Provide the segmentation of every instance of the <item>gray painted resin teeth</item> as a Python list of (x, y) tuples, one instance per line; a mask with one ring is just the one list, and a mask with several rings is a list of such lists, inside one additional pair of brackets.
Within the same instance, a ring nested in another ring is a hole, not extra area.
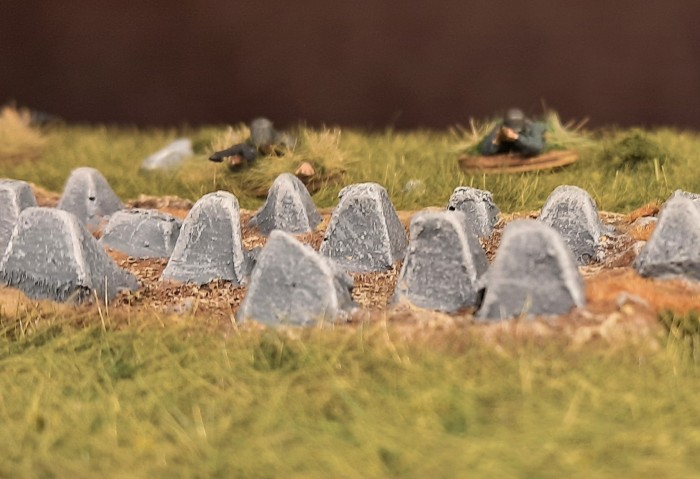
[(393, 268), (396, 262), (403, 258), (407, 244), (406, 233), (391, 202), (385, 189), (376, 183), (364, 183), (347, 186), (339, 192), (339, 204), (333, 212), (328, 228), (320, 248), (320, 253), (334, 261), (349, 272), (364, 272), (383, 271)]
[(116, 265), (107, 255), (102, 247), (73, 214), (56, 209), (30, 206), (22, 211), (0, 264), (0, 277), (5, 285), (20, 289), (31, 298), (61, 301), (73, 300), (80, 302), (91, 299), (94, 293), (101, 299), (110, 299), (116, 296), (121, 289), (134, 290), (138, 287), (136, 278)]
[(488, 267), (488, 261), (466, 215), (460, 211), (446, 211), (440, 212), (424, 211), (416, 214), (411, 221), (409, 246), (398, 280), (395, 296), (395, 300), (399, 301), (405, 299), (419, 307), (448, 312), (454, 312), (464, 308), (477, 307), (480, 301), (479, 280)]
[(582, 307), (585, 302), (583, 280), (579, 272), (574, 256), (559, 233), (542, 222), (535, 220), (515, 220), (508, 224), (504, 230), (501, 243), (494, 260), (484, 279), (485, 291), (482, 305), (477, 314), (477, 318), (483, 320), (501, 320), (518, 316), (553, 315), (565, 314), (575, 307)]
[(203, 284), (216, 280), (228, 281), (235, 285), (245, 284), (247, 257), (243, 250), (239, 204), (237, 198), (231, 193), (220, 191), (203, 196), (195, 203), (182, 224), (179, 236), (167, 265), (162, 275), (162, 279), (199, 284)]

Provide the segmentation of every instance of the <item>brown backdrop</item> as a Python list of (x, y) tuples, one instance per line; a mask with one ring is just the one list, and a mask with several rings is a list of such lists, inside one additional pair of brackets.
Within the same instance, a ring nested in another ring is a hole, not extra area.
[(593, 124), (700, 126), (700, 28), (696, 27), (700, 11), (698, 0), (589, 0), (585, 2), (542, 0), (511, 0), (422, 2), (378, 0), (340, 2), (331, 0), (283, 1), (161, 1), (133, 2), (0, 0), (0, 102), (9, 101), (54, 113), (70, 120), (163, 124), (238, 122), (263, 114), (282, 125), (298, 121), (373, 127), (444, 127), (518, 104), (531, 113), (541, 112), (543, 101), (567, 118), (590, 117)]

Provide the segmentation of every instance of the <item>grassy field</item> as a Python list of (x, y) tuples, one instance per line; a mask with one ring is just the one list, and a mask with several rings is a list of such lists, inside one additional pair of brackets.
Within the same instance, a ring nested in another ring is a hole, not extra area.
[(508, 341), (496, 346), (465, 330), (458, 334), (408, 342), (380, 326), (356, 330), (311, 330), (299, 338), (280, 333), (242, 332), (226, 339), (193, 323), (155, 327), (151, 321), (135, 322), (129, 327), (103, 329), (99, 323), (73, 327), (56, 317), (40, 326), (14, 323), (4, 314), (5, 335), (0, 341), (0, 436), (3, 447), (0, 464), (1, 477), (471, 477), (695, 477), (700, 466), (696, 451), (700, 444), (700, 379), (687, 342), (661, 339), (656, 350), (649, 343), (601, 344), (574, 350), (555, 339)]
[[(374, 180), (386, 187), (397, 209), (410, 209), (445, 205), (454, 187), (468, 185), (492, 191), (497, 204), (505, 212), (538, 209), (556, 186), (569, 183), (586, 189), (604, 210), (624, 212), (648, 202), (667, 198), (675, 188), (700, 191), (700, 137), (697, 133), (662, 129), (651, 131), (610, 129), (603, 131), (567, 131), (554, 119), (556, 126), (550, 134), (556, 146), (575, 145), (581, 157), (577, 163), (560, 171), (496, 175), (468, 175), (459, 170), (456, 159), (460, 152), (469, 149), (475, 142), (472, 130), (457, 127), (449, 132), (423, 131), (399, 132), (388, 130), (382, 132), (330, 129), (314, 130), (298, 126), (297, 132), (301, 139), (299, 148), (293, 154), (259, 160), (252, 170), (232, 175), (224, 165), (206, 161), (215, 146), (224, 145), (245, 127), (237, 125), (232, 136), (225, 126), (194, 129), (169, 130), (59, 125), (47, 129), (32, 143), (30, 137), (22, 143), (33, 154), (17, 155), (11, 139), (0, 145), (0, 161), (3, 176), (28, 180), (54, 191), (61, 191), (71, 169), (81, 166), (91, 166), (100, 170), (123, 200), (140, 195), (177, 195), (195, 200), (207, 192), (223, 189), (234, 192), (244, 208), (257, 208), (263, 200), (250, 195), (251, 190), (270, 183), (279, 172), (293, 170), (300, 161), (309, 160), (318, 165), (345, 171), (340, 183), (326, 187), (313, 196), (319, 207), (335, 206), (339, 189), (346, 184)], [(196, 154), (180, 169), (169, 172), (140, 172), (139, 167), (145, 157), (181, 135), (192, 139)], [(4, 136), (0, 120), (0, 139), (11, 138), (14, 130), (24, 131), (20, 126), (9, 125)], [(409, 180), (420, 180), (418, 187), (406, 188)], [(475, 130), (482, 134), (489, 125), (485, 123)]]
[[(700, 419), (697, 317), (665, 318), (657, 336), (614, 344), (593, 341), (575, 349), (564, 339), (502, 337), (498, 342), (484, 339), (476, 328), (460, 328), (407, 341), (389, 324), (286, 333), (244, 330), (227, 334), (188, 317), (124, 317), (99, 308), (16, 302), (11, 292), (0, 298), (0, 477), (582, 477), (700, 477)], [(664, 199), (676, 188), (700, 192), (700, 136), (695, 132), (622, 130), (556, 132), (558, 142), (580, 146), (581, 161), (561, 172), (487, 176), (466, 176), (457, 169), (456, 156), (475, 141), (470, 133), (458, 128), (453, 132), (374, 132), (300, 129), (306, 144), (288, 158), (287, 168), (299, 160), (326, 161), (329, 168), (346, 168), (343, 184), (371, 180), (384, 184), (398, 209), (412, 209), (445, 204), (455, 186), (470, 185), (490, 190), (503, 212), (539, 208), (554, 187), (572, 183), (590, 191), (602, 209), (625, 212), (651, 201)], [(172, 194), (193, 199), (220, 188), (236, 192), (243, 207), (254, 208), (262, 201), (250, 195), (246, 181), (264, 181), (264, 162), (246, 176), (206, 161), (209, 151), (228, 134), (226, 127), (168, 130), (56, 125), (42, 130), (30, 129), (9, 113), (0, 120), (0, 176), (27, 180), (59, 192), (72, 168), (89, 165), (101, 170), (121, 197)], [(197, 154), (181, 170), (158, 174), (138, 172), (143, 157), (183, 134), (193, 139)], [(313, 197), (319, 206), (334, 206), (340, 184), (323, 189)], [(423, 181), (417, 189), (404, 188), (412, 178)]]

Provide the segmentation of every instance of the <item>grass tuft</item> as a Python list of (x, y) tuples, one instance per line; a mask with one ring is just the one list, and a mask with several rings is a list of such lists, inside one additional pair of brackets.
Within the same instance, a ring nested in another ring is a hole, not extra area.
[(700, 311), (691, 311), (682, 315), (677, 314), (671, 311), (664, 311), (659, 316), (660, 321), (667, 333), (669, 341), (669, 346), (676, 349), (681, 352), (681, 356), (685, 356), (691, 360), (696, 364), (700, 363)]
[(40, 132), (31, 126), (31, 117), (29, 111), (21, 111), (11, 107), (7, 106), (0, 109), (0, 165), (14, 165), (22, 163), (32, 163), (38, 159), (45, 144), (45, 140)]
[(246, 194), (258, 197), (265, 197), (270, 186), (276, 177), (283, 173), (294, 173), (303, 162), (307, 162), (312, 165), (320, 181), (315, 189), (322, 189), (342, 182), (345, 174), (349, 169), (354, 167), (355, 162), (349, 160), (340, 148), (341, 133), (339, 129), (330, 130), (326, 129), (317, 131), (306, 128), (302, 128), (299, 132), (295, 150), (287, 149), (279, 156), (273, 154), (256, 160), (252, 166), (234, 174), (237, 178), (238, 183), (244, 186)]
[(617, 140), (613, 143), (608, 145), (603, 149), (602, 158), (604, 164), (614, 169), (626, 169), (635, 170), (639, 168), (652, 168), (656, 165), (664, 166), (669, 158), (669, 153), (659, 143), (655, 141), (645, 132), (639, 129), (634, 129), (625, 133)]

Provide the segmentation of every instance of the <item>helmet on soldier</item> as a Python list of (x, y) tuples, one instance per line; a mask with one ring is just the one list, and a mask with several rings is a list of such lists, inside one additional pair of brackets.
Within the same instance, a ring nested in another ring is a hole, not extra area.
[(507, 127), (512, 129), (517, 132), (522, 131), (525, 125), (525, 116), (522, 110), (515, 108), (510, 108), (506, 113), (504, 117), (503, 124)]

